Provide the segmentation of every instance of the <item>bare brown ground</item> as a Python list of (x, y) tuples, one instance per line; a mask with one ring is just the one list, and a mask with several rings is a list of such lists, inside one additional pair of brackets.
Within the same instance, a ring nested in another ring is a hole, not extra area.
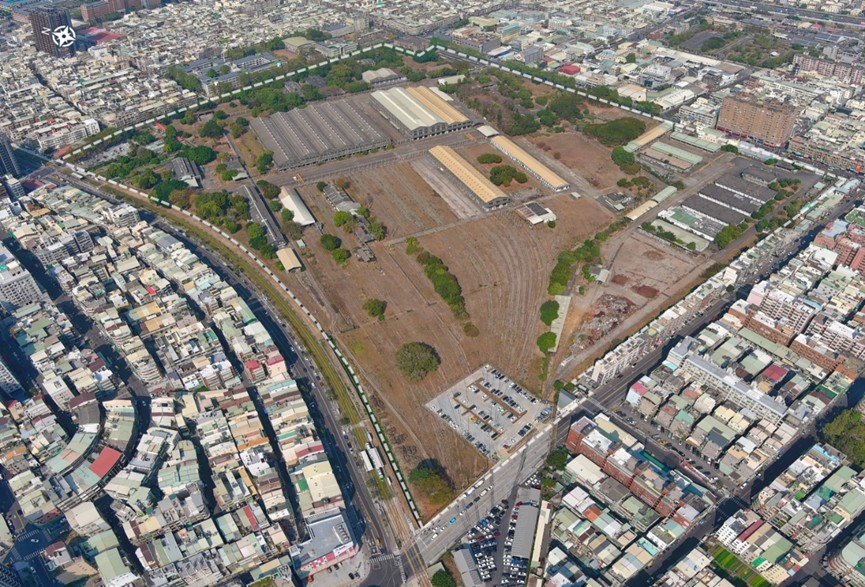
[[(536, 311), (545, 299), (547, 282), (557, 253), (607, 225), (614, 216), (592, 200), (559, 195), (544, 201), (558, 216), (558, 228), (532, 227), (510, 209), (477, 219), (439, 228), (419, 237), (421, 246), (443, 259), (460, 283), (472, 321), (481, 331), (475, 339), (464, 334), (462, 325), (435, 292), (416, 260), (404, 253), (404, 242), (382, 242), (371, 245), (378, 261), (366, 265), (353, 258), (343, 267), (336, 265), (308, 230), (309, 270), (334, 313), (325, 313), (326, 328), (334, 330), (334, 325), (349, 324), (351, 328), (336, 335), (367, 383), (403, 468), (410, 470), (423, 458), (434, 458), (443, 464), (457, 485), (465, 485), (489, 465), (484, 458), (422, 405), (484, 362), (494, 364), (531, 389), (539, 390), (537, 371), (530, 366), (540, 355), (534, 342), (542, 327)], [(409, 382), (394, 368), (394, 353), (403, 343), (420, 340), (434, 345), (443, 360), (439, 369), (418, 383)], [(408, 224), (395, 203), (385, 203), (381, 191), (357, 175), (349, 192), (375, 192), (371, 212), (400, 235), (435, 223), (431, 216)], [(361, 306), (368, 298), (384, 299), (388, 305), (384, 322), (370, 318)], [(412, 187), (400, 194), (400, 201), (411, 210), (426, 198)], [(329, 215), (323, 217), (327, 232), (338, 234), (351, 249), (357, 244), (353, 237), (332, 226)], [(305, 200), (312, 196), (318, 208), (324, 208), (323, 198), (305, 192)], [(315, 297), (303, 292), (303, 297), (315, 307)], [(379, 182), (384, 170), (371, 171)], [(402, 183), (402, 174), (394, 176)], [(443, 216), (446, 208), (437, 208)]]
[(592, 185), (603, 192), (614, 188), (618, 179), (624, 176), (610, 158), (610, 149), (578, 132), (571, 131), (547, 136), (532, 136), (528, 139), (549, 155), (555, 157), (562, 163), (584, 178)]

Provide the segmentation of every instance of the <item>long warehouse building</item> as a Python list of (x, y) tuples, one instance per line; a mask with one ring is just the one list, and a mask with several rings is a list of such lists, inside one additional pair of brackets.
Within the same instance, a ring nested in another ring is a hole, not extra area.
[(271, 116), (255, 119), (249, 124), (262, 146), (273, 153), (274, 164), (281, 170), (315, 164), (383, 147), (391, 142), (381, 129), (367, 120), (366, 115), (354, 105), (355, 99), (351, 98), (315, 104), (305, 108), (276, 113)]
[(511, 199), (498, 187), (491, 183), (484, 175), (458, 154), (450, 147), (441, 145), (432, 148), (429, 152), (451, 173), (465, 185), (483, 204), (485, 208), (490, 209), (507, 204)]
[(436, 90), (423, 86), (414, 87), (397, 87), (376, 91), (371, 94), (373, 104), (380, 114), (403, 134), (414, 140), (470, 128), (474, 124), (471, 119), (445, 100)]
[(537, 159), (507, 137), (499, 135), (490, 139), (491, 144), (497, 149), (515, 161), (544, 185), (556, 192), (560, 192), (568, 189), (570, 185), (567, 181), (555, 173)]

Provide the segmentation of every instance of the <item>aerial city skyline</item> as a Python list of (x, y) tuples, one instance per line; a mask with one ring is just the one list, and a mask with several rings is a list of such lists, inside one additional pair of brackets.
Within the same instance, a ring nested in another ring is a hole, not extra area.
[(865, 586), (865, 207), (862, 183), (865, 160), (865, 4), (859, 0), (781, 1), (550, 0), (543, 2), (289, 2), (270, 0), (5, 0), (0, 9), (0, 586), (475, 586), (586, 587)]

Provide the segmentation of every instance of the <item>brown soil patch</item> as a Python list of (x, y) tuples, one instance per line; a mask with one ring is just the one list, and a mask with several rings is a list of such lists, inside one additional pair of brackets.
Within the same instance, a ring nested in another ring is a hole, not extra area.
[[(452, 223), (457, 219), (450, 208), (415, 171), (410, 163), (400, 162), (395, 164), (353, 173), (349, 179), (351, 184), (346, 191), (358, 203), (369, 208), (375, 218), (387, 226), (387, 239), (400, 238), (417, 232)], [(334, 211), (313, 182), (300, 187), (299, 191), (317, 218), (327, 225), (327, 231), (343, 237), (343, 228), (336, 229), (331, 223)]]
[(624, 176), (610, 158), (610, 149), (578, 132), (571, 131), (547, 136), (539, 135), (528, 137), (536, 146), (584, 178), (593, 186), (602, 191), (614, 188), (617, 180)]
[(621, 274), (617, 274), (611, 278), (611, 282), (618, 285), (622, 285), (622, 286), (627, 284), (629, 280), (629, 278)]
[(631, 290), (642, 297), (649, 299), (655, 298), (659, 293), (657, 289), (653, 287), (644, 285), (634, 286), (631, 289)]
[(648, 250), (643, 252), (643, 256), (648, 259), (655, 261), (663, 260), (665, 258), (664, 254), (658, 251), (652, 250)]

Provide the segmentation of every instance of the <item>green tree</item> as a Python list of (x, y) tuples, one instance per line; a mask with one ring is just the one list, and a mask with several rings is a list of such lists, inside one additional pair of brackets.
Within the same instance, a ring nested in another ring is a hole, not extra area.
[(259, 172), (263, 174), (267, 172), (272, 164), (273, 160), (273, 152), (269, 151), (265, 151), (256, 159), (256, 166)]
[(478, 162), (484, 164), (493, 164), (502, 162), (502, 157), (495, 153), (484, 153), (477, 157)]
[(554, 300), (547, 300), (541, 306), (540, 311), (541, 321), (549, 327), (555, 319), (559, 316), (558, 312), (560, 307), (558, 302)]
[(735, 145), (725, 144), (719, 149), (724, 152), (729, 152), (735, 154), (739, 154), (739, 149)]
[(199, 132), (201, 137), (210, 138), (218, 138), (222, 136), (223, 130), (221, 126), (218, 123), (215, 118), (212, 118), (204, 124)]
[(277, 198), (280, 192), (280, 188), (277, 186), (263, 179), (261, 179), (256, 182), (256, 184), (265, 198), (271, 200)]
[(332, 259), (338, 263), (344, 263), (349, 259), (350, 255), (349, 251), (345, 249), (341, 248), (337, 248), (331, 252)]
[(380, 320), (384, 320), (384, 316), (387, 304), (384, 300), (374, 299), (367, 299), (362, 308), (367, 312), (370, 317), (378, 318)]
[(201, 145), (199, 146), (182, 148), (181, 155), (187, 158), (191, 161), (199, 165), (204, 165), (216, 159), (216, 152), (212, 149), (206, 146)]
[(410, 255), (414, 255), (422, 250), (416, 237), (411, 236), (406, 238), (406, 254)]
[(613, 147), (618, 146), (623, 146), (640, 136), (645, 130), (646, 126), (644, 121), (631, 117), (624, 117), (603, 123), (586, 125), (584, 128), (585, 133), (599, 140), (604, 145)]
[(159, 179), (153, 171), (148, 170), (142, 173), (135, 178), (134, 182), (137, 187), (144, 190), (149, 189), (153, 187), (159, 183)]
[(285, 223), (283, 227), (286, 235), (289, 239), (296, 241), (302, 239), (302, 227), (298, 222), (290, 221)]
[(558, 447), (549, 454), (545, 462), (546, 466), (559, 471), (564, 470), (565, 467), (569, 459), (569, 455), (566, 449), (562, 447)]
[(409, 482), (422, 493), (430, 504), (437, 506), (447, 503), (452, 499), (455, 487), (445, 471), (438, 462), (430, 460), (424, 460), (409, 473)]
[(324, 181), (321, 181), (317, 182), (316, 187), (317, 188), (319, 192), (324, 192), (325, 188), (327, 187), (327, 183)]
[(349, 212), (345, 211), (338, 211), (334, 214), (333, 219), (334, 225), (338, 227), (346, 226), (346, 230), (350, 231), (353, 227), (355, 219), (353, 215)]
[(396, 366), (406, 377), (413, 381), (420, 381), (429, 373), (436, 370), (440, 364), (441, 360), (435, 348), (428, 344), (421, 342), (412, 342), (402, 345), (396, 354)]
[(333, 235), (332, 235), (326, 233), (321, 235), (320, 241), (324, 249), (328, 251), (333, 251), (339, 248), (342, 243), (341, 239)]
[(431, 580), (433, 587), (457, 587), (457, 583), (447, 570), (442, 569), (436, 572), (431, 578)]
[(281, 211), (281, 216), (283, 223), (289, 223), (293, 221), (294, 215), (293, 211), (287, 208), (283, 208)]
[(635, 53), (631, 52), (626, 55), (626, 63), (636, 63), (637, 59), (637, 57)]
[(537, 342), (538, 347), (542, 353), (547, 353), (555, 346), (556, 342), (556, 335), (551, 332), (546, 332), (538, 337)]

